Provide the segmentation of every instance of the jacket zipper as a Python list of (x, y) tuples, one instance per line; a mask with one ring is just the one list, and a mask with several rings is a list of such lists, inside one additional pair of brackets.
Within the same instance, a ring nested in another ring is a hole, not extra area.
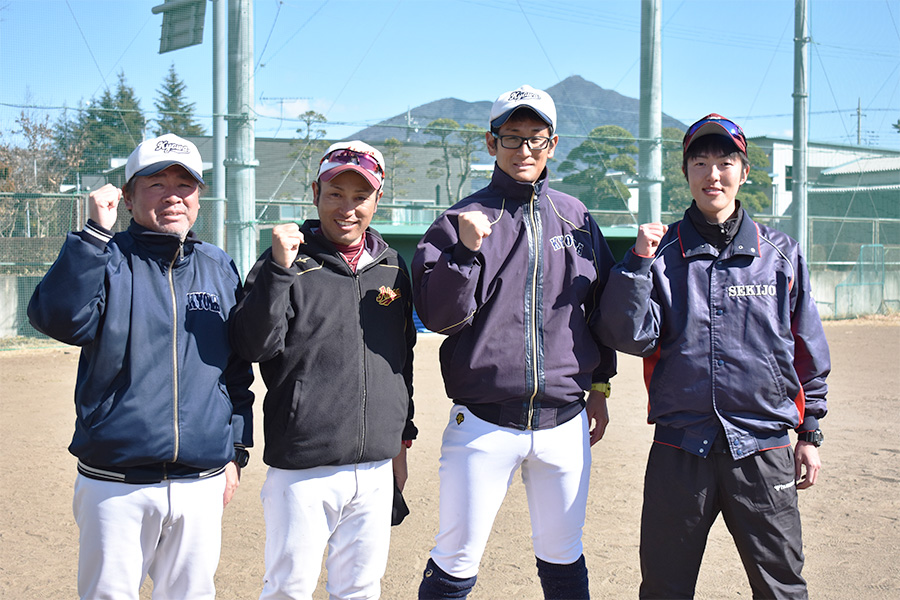
[(531, 239), (534, 249), (534, 263), (529, 284), (531, 288), (530, 318), (531, 324), (530, 332), (532, 352), (530, 368), (532, 372), (533, 382), (533, 387), (529, 401), (526, 429), (533, 429), (534, 402), (539, 390), (537, 355), (538, 357), (537, 314), (537, 271), (540, 264), (540, 255), (542, 247), (541, 240), (537, 239), (537, 224), (535, 210), (535, 200), (536, 190), (533, 189), (531, 199), (529, 203), (529, 215), (532, 233)]
[(179, 372), (177, 355), (178, 339), (178, 317), (177, 300), (173, 274), (175, 265), (179, 258), (183, 256), (183, 242), (179, 242), (178, 250), (170, 263), (167, 278), (169, 283), (173, 317), (172, 326), (172, 358), (173, 380), (173, 418), (174, 440), (174, 452), (172, 462), (177, 462), (180, 449), (180, 431), (178, 419), (179, 411)]
[[(367, 358), (365, 344), (365, 324), (363, 321), (360, 328), (360, 342), (362, 362), (362, 397), (361, 401), (362, 405), (360, 426), (359, 431), (359, 439), (360, 443), (356, 462), (360, 462), (364, 454), (364, 450), (366, 442), (367, 386)], [(360, 277), (358, 270), (353, 275), (356, 286), (357, 298), (357, 306), (361, 306), (362, 296)], [(360, 309), (360, 318), (364, 319), (364, 311)]]

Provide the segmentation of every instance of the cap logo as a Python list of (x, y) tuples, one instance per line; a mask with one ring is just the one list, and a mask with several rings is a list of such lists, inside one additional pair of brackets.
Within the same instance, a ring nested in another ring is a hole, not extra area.
[(515, 102), (531, 99), (539, 99), (541, 98), (540, 94), (534, 92), (523, 90), (513, 90), (509, 96), (508, 101), (517, 101)]
[(376, 297), (376, 302), (380, 305), (387, 306), (400, 297), (401, 294), (399, 289), (392, 289), (386, 286), (381, 286), (379, 289), (379, 293)]
[(190, 149), (186, 144), (182, 144), (166, 140), (158, 140), (155, 147), (154, 151), (166, 153), (190, 154)]

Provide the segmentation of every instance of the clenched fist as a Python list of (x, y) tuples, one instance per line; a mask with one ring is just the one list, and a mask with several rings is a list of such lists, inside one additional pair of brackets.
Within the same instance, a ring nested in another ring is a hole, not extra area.
[(288, 223), (275, 226), (272, 230), (272, 259), (278, 264), (288, 269), (292, 265), (298, 254), (300, 245), (304, 243), (304, 237), (296, 223)]
[(479, 251), (484, 239), (491, 234), (491, 224), (487, 216), (482, 211), (472, 211), (461, 213), (458, 218), (459, 232), (459, 239), (468, 249), (474, 252)]
[(89, 218), (107, 230), (111, 230), (115, 225), (117, 218), (117, 208), (122, 195), (121, 190), (113, 185), (108, 183), (100, 188), (91, 192), (88, 197), (88, 206)]

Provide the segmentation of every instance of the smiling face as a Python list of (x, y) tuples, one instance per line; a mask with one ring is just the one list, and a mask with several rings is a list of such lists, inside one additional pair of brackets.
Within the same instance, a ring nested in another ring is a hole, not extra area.
[(735, 152), (727, 155), (711, 152), (705, 152), (689, 157), (686, 162), (685, 172), (692, 195), (698, 207), (709, 222), (722, 223), (734, 213), (737, 193), (747, 178), (750, 166), (744, 164), (739, 153)]
[(363, 176), (353, 171), (345, 171), (328, 181), (313, 182), (314, 202), (317, 209), (323, 235), (331, 242), (339, 245), (350, 246), (359, 242), (371, 222), (379, 200), (382, 195), (382, 190), (375, 190)]
[(184, 239), (198, 217), (200, 188), (198, 181), (181, 165), (174, 165), (154, 174), (146, 176), (135, 176), (123, 192), (123, 199), (135, 222), (153, 231), (178, 235)]
[(552, 136), (548, 124), (542, 120), (531, 118), (517, 119), (515, 114), (498, 129), (497, 135), (512, 135), (528, 138), (535, 136), (541, 136), (552, 137), (548, 147), (540, 150), (531, 150), (525, 142), (518, 149), (508, 149), (503, 147), (498, 140), (489, 132), (485, 135), (489, 155), (496, 157), (497, 166), (508, 175), (517, 181), (531, 183), (537, 181), (546, 166), (549, 159), (553, 157), (558, 137)]

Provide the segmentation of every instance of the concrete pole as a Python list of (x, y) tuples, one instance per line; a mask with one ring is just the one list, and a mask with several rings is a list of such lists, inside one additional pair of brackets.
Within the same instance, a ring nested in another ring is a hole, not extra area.
[(809, 36), (808, 31), (807, 0), (795, 0), (795, 42), (794, 65), (793, 149), (792, 192), (794, 235), (800, 246), (800, 250), (809, 260), (807, 186), (808, 156), (808, 84), (807, 77)]
[[(227, 77), (228, 37), (228, 14), (226, 0), (213, 0), (213, 178), (211, 194), (213, 198), (222, 199), (226, 198), (226, 176), (224, 163), (226, 155), (226, 129), (225, 116), (227, 109), (227, 101), (228, 81)], [(213, 210), (213, 244), (225, 249), (225, 228), (226, 208), (224, 202), (217, 202)]]
[(241, 276), (245, 278), (256, 259), (255, 172), (258, 162), (255, 158), (255, 138), (253, 100), (253, 0), (229, 0), (229, 85), (227, 157), (225, 162), (228, 205), (228, 241), (227, 250), (234, 260)]
[(640, 191), (639, 206), (639, 223), (657, 222), (661, 220), (662, 162), (661, 114), (661, 0), (641, 0), (641, 74), (639, 141), (639, 187)]

